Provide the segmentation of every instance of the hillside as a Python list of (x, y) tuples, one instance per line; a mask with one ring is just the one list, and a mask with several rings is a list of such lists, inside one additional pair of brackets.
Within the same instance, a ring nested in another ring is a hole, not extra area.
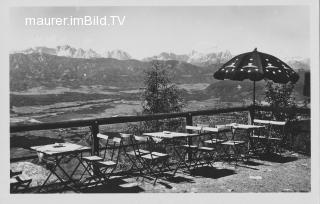
[[(42, 53), (36, 53), (28, 54), (16, 53), (10, 55), (10, 91), (23, 91), (31, 88), (42, 87), (54, 89), (58, 87), (78, 88), (81, 86), (90, 86), (97, 85), (117, 87), (125, 89), (136, 89), (143, 86), (143, 81), (144, 71), (151, 67), (151, 62), (147, 61), (129, 60), (120, 60), (109, 58), (98, 58), (90, 59), (66, 57), (46, 54)], [(213, 64), (206, 66), (198, 66), (185, 62), (174, 60), (163, 61), (168, 69), (173, 82), (177, 84), (186, 84), (205, 83), (212, 84), (204, 90), (183, 94), (189, 99), (203, 99), (212, 97), (219, 98), (223, 101), (239, 101), (252, 98), (252, 90), (253, 82), (245, 80), (244, 82), (226, 80), (222, 81), (215, 80), (211, 75), (221, 66), (218, 64)], [(309, 70), (309, 65), (302, 62), (295, 62), (293, 68), (297, 70), (300, 77), (295, 89), (296, 97), (299, 101), (302, 97), (305, 70)], [(265, 81), (257, 82), (256, 94), (258, 99), (263, 99)]]
[[(136, 60), (120, 60), (109, 58), (84, 59), (64, 57), (40, 53), (25, 54), (18, 53), (10, 55), (10, 91), (22, 91), (30, 88), (42, 86), (50, 88), (60, 87), (58, 86), (76, 88), (82, 85), (99, 85), (125, 87), (136, 88), (142, 86), (143, 76), (143, 72), (151, 66), (151, 62), (144, 62)], [(171, 72), (170, 74), (176, 83), (187, 83), (212, 82), (212, 76), (213, 66), (203, 67), (198, 67), (188, 63), (171, 60), (164, 62)]]

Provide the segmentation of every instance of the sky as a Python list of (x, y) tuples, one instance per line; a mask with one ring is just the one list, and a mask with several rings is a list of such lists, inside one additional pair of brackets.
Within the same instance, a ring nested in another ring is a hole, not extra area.
[[(291, 6), (286, 6), (202, 6), (183, 7), (179, 6), (163, 7), (54, 7), (16, 7), (10, 9), (10, 22), (11, 50), (20, 50), (37, 46), (54, 47), (67, 44), (76, 48), (92, 49), (100, 53), (115, 49), (121, 49), (129, 53), (133, 58), (140, 59), (158, 54), (162, 52), (173, 52), (177, 54), (187, 54), (194, 50), (202, 52), (208, 52), (229, 49), (234, 56), (243, 52), (252, 51), (256, 46), (259, 51), (274, 55), (280, 58), (303, 57), (310, 57), (310, 15), (308, 6)], [(44, 17), (81, 17), (86, 16), (102, 16), (125, 16), (125, 20), (122, 26), (68, 26), (25, 26), (25, 17), (39, 18)]]

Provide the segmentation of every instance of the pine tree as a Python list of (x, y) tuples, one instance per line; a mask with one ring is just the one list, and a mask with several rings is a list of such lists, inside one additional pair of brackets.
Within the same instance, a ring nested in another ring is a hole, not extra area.
[[(143, 109), (142, 113), (145, 114), (171, 113), (176, 112), (180, 112), (184, 106), (184, 102), (181, 96), (181, 93), (176, 85), (171, 82), (170, 76), (170, 72), (167, 66), (165, 66), (165, 63), (160, 61), (153, 61), (150, 70), (145, 71), (145, 75), (144, 82), (145, 88), (142, 94), (142, 105)], [(177, 128), (176, 126), (180, 125), (181, 120), (171, 119), (172, 120), (156, 121), (147, 121), (145, 124), (147, 129), (154, 131), (162, 129), (168, 129)]]

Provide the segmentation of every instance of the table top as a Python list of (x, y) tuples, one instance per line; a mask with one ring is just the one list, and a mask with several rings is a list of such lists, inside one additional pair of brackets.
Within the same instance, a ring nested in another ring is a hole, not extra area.
[(241, 124), (234, 123), (230, 124), (227, 124), (225, 125), (233, 128), (236, 129), (246, 129), (246, 130), (250, 129), (254, 129), (265, 128), (265, 126), (255, 125)]
[(282, 126), (286, 125), (287, 122), (285, 121), (278, 121), (268, 120), (254, 119), (254, 123), (266, 124), (271, 125), (277, 125)]
[(196, 136), (199, 134), (194, 134), (184, 133), (176, 132), (164, 131), (162, 132), (145, 133), (142, 134), (146, 136), (156, 137), (154, 138), (169, 139), (179, 138), (188, 137)]
[(203, 127), (202, 131), (203, 129), (203, 131), (212, 132), (218, 132), (216, 133), (230, 131), (230, 127), (226, 126), (224, 127), (220, 126), (222, 127)]
[(199, 131), (212, 132), (218, 133), (220, 132), (224, 132), (230, 130), (230, 127), (215, 127), (199, 126), (186, 126), (186, 129), (189, 130)]
[(76, 144), (70, 143), (57, 143), (53, 144), (38, 146), (34, 146), (30, 148), (38, 152), (40, 152), (47, 155), (56, 155), (73, 153), (86, 151), (91, 149), (92, 148)]

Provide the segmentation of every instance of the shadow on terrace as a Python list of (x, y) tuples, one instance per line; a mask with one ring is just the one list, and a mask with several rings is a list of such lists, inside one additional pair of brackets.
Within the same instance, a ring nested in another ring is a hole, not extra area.
[[(75, 193), (128, 193), (151, 192), (270, 192), (293, 191), (310, 191), (310, 109), (299, 108), (291, 109), (275, 109), (270, 107), (251, 106), (246, 107), (206, 110), (167, 114), (105, 118), (99, 119), (11, 126), (11, 171), (10, 187), (11, 193), (53, 193), (58, 192)], [(142, 121), (167, 121), (174, 118), (180, 118), (179, 128), (170, 130), (161, 130), (154, 134), (138, 132), (118, 125), (138, 124)], [(275, 111), (293, 111), (299, 116), (293, 121), (274, 121), (266, 116)], [(292, 189), (287, 188), (288, 183)]]

